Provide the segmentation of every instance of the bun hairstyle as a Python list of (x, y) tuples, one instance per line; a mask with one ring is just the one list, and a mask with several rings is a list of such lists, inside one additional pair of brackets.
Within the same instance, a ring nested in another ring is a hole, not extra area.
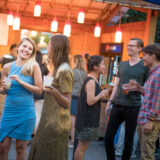
[(94, 66), (99, 66), (99, 65), (102, 61), (103, 60), (103, 56), (96, 55), (92, 56), (90, 56), (87, 52), (85, 55), (85, 58), (87, 62), (87, 68), (88, 72), (93, 71), (94, 71)]

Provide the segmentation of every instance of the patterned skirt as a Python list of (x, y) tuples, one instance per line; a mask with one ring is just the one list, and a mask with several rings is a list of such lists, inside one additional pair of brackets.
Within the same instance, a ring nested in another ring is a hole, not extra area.
[(76, 130), (76, 139), (83, 141), (89, 141), (89, 142), (93, 141), (97, 141), (98, 139), (98, 128), (90, 127), (84, 127), (80, 130)]

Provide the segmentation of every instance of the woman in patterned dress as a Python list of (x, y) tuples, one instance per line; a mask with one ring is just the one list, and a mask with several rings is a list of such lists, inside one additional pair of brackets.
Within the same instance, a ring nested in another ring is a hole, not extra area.
[(55, 35), (51, 37), (48, 48), (48, 53), (54, 67), (53, 75), (54, 79), (51, 87), (44, 88), (45, 94), (44, 104), (41, 118), (38, 129), (34, 138), (32, 146), (30, 152), (29, 156), (29, 160), (68, 160), (68, 143), (70, 130), (71, 126), (70, 109), (71, 97), (72, 89), (73, 77), (71, 69), (69, 65), (69, 42), (66, 36), (62, 35)]

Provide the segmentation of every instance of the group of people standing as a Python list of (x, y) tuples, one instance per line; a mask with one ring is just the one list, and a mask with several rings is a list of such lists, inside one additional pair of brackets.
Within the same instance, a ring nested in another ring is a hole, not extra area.
[[(138, 133), (140, 141), (141, 151), (141, 160), (154, 160), (154, 155), (157, 137), (160, 135), (160, 100), (159, 102), (160, 94), (160, 89), (159, 91), (160, 83), (160, 47), (156, 44), (152, 44), (147, 46), (143, 48), (143, 41), (137, 38), (131, 38), (127, 46), (128, 54), (130, 58), (129, 61), (125, 61), (120, 63), (119, 69), (116, 78), (116, 83), (110, 98), (108, 101), (106, 108), (106, 113), (111, 109), (110, 118), (107, 127), (105, 138), (105, 145), (107, 160), (115, 160), (114, 143), (114, 137), (121, 123), (125, 121), (125, 134), (124, 147), (122, 155), (122, 160), (129, 160), (131, 156), (133, 144), (133, 140), (137, 124), (138, 124)], [(142, 50), (143, 54), (143, 60), (139, 59), (139, 55)], [(111, 102), (113, 105), (112, 109), (110, 107)], [(124, 85), (129, 86), (124, 89)], [(143, 100), (140, 99), (143, 95)]]
[[(4, 65), (2, 72), (0, 92), (6, 96), (3, 112), (0, 123), (0, 159), (7, 160), (12, 138), (16, 138), (16, 146), (17, 160), (27, 160), (27, 144), (30, 139), (34, 129), (36, 120), (33, 93), (37, 98), (37, 94), (41, 95), (44, 91), (44, 96), (38, 98), (37, 105), (41, 104), (42, 115), (38, 127), (36, 126), (36, 131), (29, 154), (29, 160), (68, 160), (68, 142), (71, 129), (71, 142), (74, 143), (74, 151), (73, 160), (82, 160), (90, 142), (97, 140), (100, 115), (101, 100), (105, 99), (110, 93), (110, 88), (102, 90), (99, 84), (99, 76), (105, 72), (104, 58), (99, 55), (91, 56), (85, 55), (88, 74), (85, 71), (83, 57), (79, 55), (74, 56), (74, 70), (71, 69), (69, 61), (69, 41), (65, 35), (53, 35), (48, 45), (48, 57), (54, 69), (51, 74), (53, 81), (51, 86), (42, 87), (42, 75), (48, 74), (48, 71), (42, 72), (41, 64), (36, 62), (36, 48), (34, 43), (30, 38), (25, 38), (21, 40), (17, 47), (17, 57), (16, 61)], [(160, 103), (159, 99), (160, 93), (159, 89), (160, 85), (160, 47), (156, 45), (150, 45), (143, 48), (143, 41), (137, 38), (132, 38), (127, 45), (128, 54), (130, 57), (129, 61), (125, 61), (120, 63), (115, 85), (110, 98), (106, 106), (106, 115), (111, 109), (109, 121), (106, 129), (105, 142), (106, 155), (108, 160), (115, 160), (114, 145), (114, 137), (120, 124), (125, 121), (125, 139), (122, 160), (129, 160), (131, 155), (133, 143), (133, 139), (137, 124), (137, 116), (138, 118), (138, 131), (141, 145), (142, 159), (145, 160), (154, 159), (155, 142), (160, 132)], [(9, 89), (4, 77), (9, 77), (11, 80), (11, 85)], [(144, 55), (143, 62), (139, 57), (141, 50)], [(125, 83), (129, 88), (122, 88)], [(141, 95), (145, 96), (141, 103)], [(113, 104), (112, 110), (111, 103)], [(150, 71), (149, 75), (148, 67)]]

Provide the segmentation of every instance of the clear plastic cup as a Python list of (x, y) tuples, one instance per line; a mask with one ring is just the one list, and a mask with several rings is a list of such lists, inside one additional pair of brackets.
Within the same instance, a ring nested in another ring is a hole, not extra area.
[(131, 88), (130, 87), (129, 84), (122, 84), (122, 90), (123, 94), (128, 94), (129, 93), (127, 89)]
[(53, 81), (53, 77), (49, 76), (43, 76), (43, 87), (45, 88), (47, 86), (51, 86)]
[(6, 89), (10, 89), (11, 83), (11, 78), (9, 77), (4, 77), (4, 80), (7, 86)]

